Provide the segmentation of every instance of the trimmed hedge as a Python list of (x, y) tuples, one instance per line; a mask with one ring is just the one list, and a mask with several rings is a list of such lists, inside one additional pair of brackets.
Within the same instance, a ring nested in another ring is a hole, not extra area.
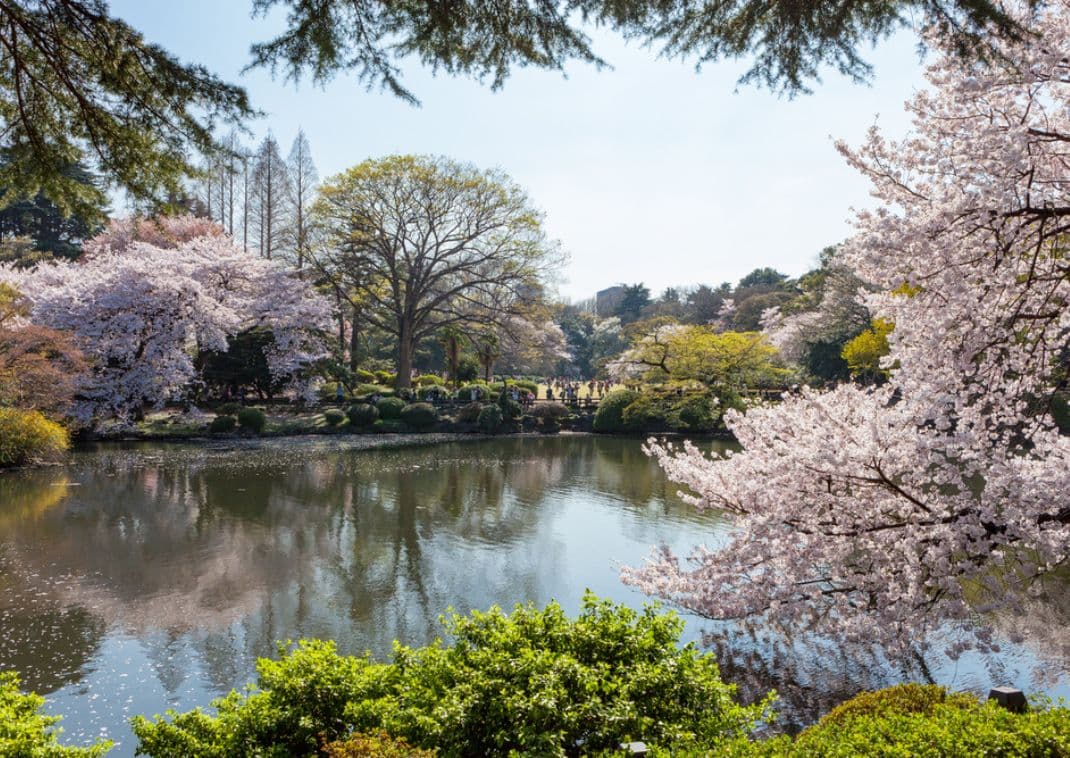
[(477, 401), (469, 403), (462, 407), (457, 416), (457, 421), (465, 423), (474, 423), (478, 422), (480, 414), (483, 408), (483, 404)]
[(262, 410), (254, 407), (245, 407), (240, 410), (237, 415), (237, 422), (242, 429), (253, 432), (258, 434), (262, 432), (266, 426), (266, 416)]
[(379, 417), (379, 412), (375, 405), (368, 403), (358, 403), (349, 407), (347, 414), (351, 425), (361, 427), (371, 426)]
[(501, 409), (496, 405), (486, 405), (480, 412), (478, 418), (478, 423), (481, 430), (486, 433), (493, 433), (498, 431), (502, 425), (503, 421), (503, 415)]
[(403, 422), (417, 430), (422, 430), (427, 429), (435, 425), (438, 421), (438, 415), (436, 410), (431, 404), (420, 402), (407, 405), (401, 410), (400, 417)]
[(69, 435), (64, 427), (48, 419), (39, 412), (9, 408), (0, 408), (0, 466), (17, 466), (35, 463), (53, 462), (60, 459), (69, 446)]
[(402, 411), (407, 404), (403, 399), (396, 397), (382, 398), (376, 405), (381, 419), (394, 420), (400, 419)]
[(599, 402), (592, 426), (596, 432), (607, 433), (619, 433), (627, 431), (623, 416), (625, 408), (639, 398), (639, 394), (631, 390), (619, 389), (610, 392), (603, 398)]
[(347, 419), (347, 414), (340, 410), (336, 409), (329, 409), (324, 414), (325, 422), (331, 427), (336, 427), (343, 423)]
[(384, 731), (374, 734), (357, 733), (344, 740), (327, 744), (324, 749), (326, 758), (435, 758), (437, 751), (414, 748), (406, 740), (394, 738)]
[(233, 432), (237, 425), (237, 420), (235, 416), (231, 415), (218, 415), (209, 423), (209, 432), (215, 434), (220, 434)]

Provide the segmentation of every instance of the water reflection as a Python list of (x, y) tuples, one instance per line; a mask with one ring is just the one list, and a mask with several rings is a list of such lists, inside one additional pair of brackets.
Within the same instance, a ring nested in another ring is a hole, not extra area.
[[(725, 525), (684, 505), (636, 441), (598, 438), (531, 438), (442, 444), (434, 447), (355, 452), (338, 440), (278, 441), (244, 445), (114, 445), (82, 451), (68, 467), (0, 475), (0, 669), (18, 668), (28, 686), (51, 695), (50, 707), (64, 714), (67, 737), (87, 738), (105, 731), (122, 742), (115, 755), (133, 754), (126, 721), (132, 714), (193, 707), (252, 678), (255, 657), (274, 654), (276, 641), (311, 636), (337, 639), (343, 651), (387, 654), (393, 639), (420, 645), (436, 636), (440, 612), (557, 599), (574, 612), (584, 588), (637, 605), (645, 599), (618, 582), (617, 564), (640, 562), (653, 544), (666, 543), (681, 551), (698, 542), (717, 543)], [(727, 678), (739, 681), (749, 697), (775, 686), (785, 697), (787, 710), (806, 720), (864, 686), (880, 686), (905, 675), (877, 659), (864, 666), (831, 643), (796, 649), (788, 655), (730, 629), (713, 630)], [(1026, 635), (1060, 651), (1065, 672), (1067, 640), (1040, 627)], [(1038, 599), (1037, 624), (1065, 623), (1067, 614)], [(705, 626), (691, 618), (687, 634), (696, 639)], [(957, 681), (955, 669), (935, 672), (945, 681)], [(1057, 673), (1048, 689), (1065, 683), (1065, 673)]]

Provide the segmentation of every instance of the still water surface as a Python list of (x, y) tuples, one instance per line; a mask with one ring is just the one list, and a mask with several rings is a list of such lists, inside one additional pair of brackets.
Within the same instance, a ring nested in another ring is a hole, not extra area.
[[(208, 445), (115, 444), (78, 450), (67, 467), (15, 472), (0, 476), (0, 669), (17, 669), (26, 687), (47, 695), (50, 711), (64, 715), (65, 740), (76, 744), (104, 734), (120, 743), (112, 756), (132, 756), (135, 743), (126, 724), (130, 716), (198, 706), (252, 679), (256, 657), (275, 654), (277, 641), (305, 637), (333, 638), (344, 652), (386, 655), (394, 638), (415, 646), (435, 638), (441, 612), (553, 599), (575, 612), (584, 589), (638, 606), (646, 598), (618, 582), (619, 565), (640, 562), (655, 544), (667, 543), (682, 551), (698, 542), (713, 546), (724, 540), (727, 524), (684, 505), (636, 440), (582, 437), (466, 441), (392, 450), (357, 450), (345, 442), (323, 438)], [(834, 646), (813, 646), (786, 660), (756, 641), (719, 649), (727, 678), (738, 678), (746, 695), (776, 687), (785, 695), (784, 710), (804, 722), (839, 697), (920, 674), (846, 656)], [(1046, 604), (1037, 611), (1043, 619), (1022, 645), (1009, 645), (995, 662), (927, 660), (934, 679), (961, 688), (983, 689), (1007, 681), (1056, 695), (1070, 696), (1065, 609)], [(689, 618), (686, 635), (698, 640), (705, 630), (722, 640), (725, 630)]]

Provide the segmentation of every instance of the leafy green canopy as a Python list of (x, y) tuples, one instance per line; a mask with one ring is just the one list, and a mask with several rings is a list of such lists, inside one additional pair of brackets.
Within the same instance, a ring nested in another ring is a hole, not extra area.
[(254, 64), (283, 69), (295, 80), (305, 73), (321, 83), (340, 71), (353, 71), (368, 87), (378, 86), (414, 103), (417, 97), (402, 84), (398, 60), (411, 55), (437, 71), (468, 75), (500, 87), (512, 69), (525, 66), (562, 71), (571, 59), (604, 66), (585, 31), (593, 26), (606, 27), (660, 49), (665, 56), (696, 58), (700, 64), (726, 58), (754, 57), (742, 79), (791, 94), (807, 90), (807, 83), (818, 79), (821, 67), (829, 66), (859, 81), (869, 78), (872, 69), (857, 52), (902, 26), (927, 24), (940, 29), (963, 55), (984, 57), (987, 53), (986, 36), (991, 33), (1017, 38), (1024, 32), (993, 0), (906, 0), (894, 3), (883, 0), (719, 0), (707, 3), (694, 0), (455, 0), (440, 2), (321, 0), (254, 0), (255, 13), (266, 14), (279, 6), (287, 11), (287, 27), (279, 36), (253, 46)]
[(236, 692), (215, 702), (216, 716), (197, 710), (150, 721), (139, 717), (134, 726), (142, 753), (158, 756), (310, 755), (322, 743), (344, 738), (351, 732), (387, 732), (420, 748), (437, 748), (441, 756), (523, 754), (552, 756), (574, 753), (579, 739), (586, 754), (615, 749), (621, 741), (642, 739), (650, 745), (695, 752), (749, 735), (762, 717), (769, 701), (745, 707), (734, 702), (734, 687), (722, 682), (712, 654), (699, 654), (693, 646), (677, 647), (683, 624), (674, 614), (662, 615), (651, 607), (639, 612), (586, 595), (581, 615), (572, 621), (555, 602), (542, 609), (519, 605), (508, 615), (497, 609), (444, 621), (450, 641), (414, 650), (396, 643), (391, 664), (338, 655), (332, 642), (303, 641), (283, 652), (280, 661), (260, 660), (257, 690)]
[(104, 0), (4, 0), (0, 5), (0, 114), (4, 129), (5, 162), (0, 166), (0, 184), (5, 190), (0, 206), (41, 194), (65, 213), (77, 212), (90, 217), (104, 205), (103, 188), (80, 180), (67, 169), (75, 163), (85, 163), (139, 201), (158, 201), (180, 194), (182, 179), (190, 173), (188, 158), (195, 150), (213, 147), (212, 130), (221, 122), (234, 122), (254, 114), (242, 89), (225, 83), (201, 66), (184, 64), (160, 47), (147, 43), (137, 31), (109, 14)]
[(18, 757), (48, 756), (52, 758), (90, 758), (104, 755), (113, 744), (109, 741), (101, 741), (90, 747), (83, 748), (62, 746), (57, 739), (60, 730), (54, 727), (59, 718), (42, 714), (41, 709), (44, 704), (44, 698), (34, 694), (27, 694), (20, 692), (18, 676), (12, 672), (0, 672), (0, 755)]

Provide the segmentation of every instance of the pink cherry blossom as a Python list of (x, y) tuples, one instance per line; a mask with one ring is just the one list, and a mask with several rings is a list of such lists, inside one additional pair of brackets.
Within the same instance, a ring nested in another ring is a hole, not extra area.
[(841, 259), (878, 293), (861, 296), (874, 316), (895, 322), (887, 365), (896, 367), (887, 385), (877, 389), (845, 385), (826, 391), (804, 389), (779, 404), (726, 415), (743, 451), (727, 456), (705, 456), (692, 446), (651, 445), (650, 449), (673, 480), (687, 487), (696, 506), (723, 511), (735, 520), (727, 545), (697, 548), (685, 561), (663, 549), (644, 566), (624, 570), (624, 580), (702, 615), (827, 633), (845, 641), (875, 641), (894, 653), (922, 647), (934, 626), (963, 632), (948, 654), (990, 646), (992, 638), (980, 610), (1018, 603), (1034, 581), (1066, 564), (1070, 550), (1070, 439), (1055, 431), (1047, 403), (1070, 355), (1070, 275), (1066, 244), (1070, 216), (1070, 1), (1046, 5), (1030, 24), (1041, 36), (1002, 45), (1003, 60), (989, 68), (965, 64), (947, 50), (926, 71), (930, 86), (908, 102), (914, 128), (904, 140), (891, 143), (874, 128), (861, 148), (838, 147), (849, 163), (870, 178), (878, 208), (857, 214), (855, 235), (844, 247)]

